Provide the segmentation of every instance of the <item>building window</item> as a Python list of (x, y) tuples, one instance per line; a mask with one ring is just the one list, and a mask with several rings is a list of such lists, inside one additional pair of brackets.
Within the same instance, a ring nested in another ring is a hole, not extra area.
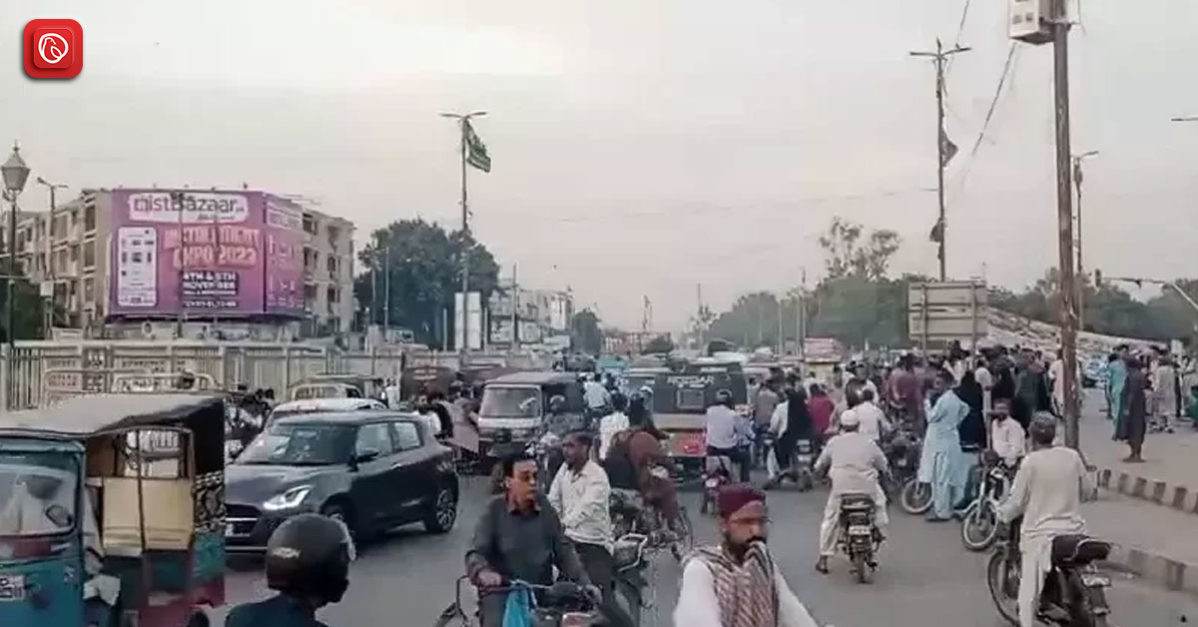
[(75, 244), (69, 247), (70, 257), (70, 262), (75, 265), (79, 260), (79, 255), (80, 249), (79, 245)]
[(305, 307), (311, 311), (313, 303), (317, 300), (317, 287), (313, 284), (305, 284), (304, 290)]
[(326, 230), (327, 230), (328, 241), (333, 248), (336, 249), (341, 235), (341, 231), (339, 227), (331, 225), (329, 225)]
[(317, 221), (313, 215), (305, 213), (303, 216), (303, 230), (307, 233), (314, 235), (317, 235)]
[(96, 214), (94, 206), (86, 206), (84, 212), (84, 227), (86, 232), (94, 231), (96, 227)]
[(340, 299), (340, 290), (335, 287), (329, 287), (326, 292), (327, 302), (331, 305), (335, 303), (339, 303)]
[(85, 302), (90, 303), (94, 300), (94, 280), (91, 278), (85, 278), (83, 284), (83, 296)]
[(304, 250), (304, 268), (309, 271), (317, 267), (319, 256), (318, 252), (311, 248), (305, 247)]
[(91, 268), (95, 266), (95, 240), (91, 240), (83, 243), (83, 262), (85, 268)]
[(327, 269), (330, 275), (334, 277), (336, 276), (338, 267), (338, 262), (337, 258), (333, 255), (328, 255), (326, 262)]

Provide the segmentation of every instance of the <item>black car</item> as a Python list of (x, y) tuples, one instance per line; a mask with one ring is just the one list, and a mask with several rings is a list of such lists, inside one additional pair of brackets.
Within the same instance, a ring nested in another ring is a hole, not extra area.
[(344, 521), (357, 538), (367, 536), (401, 525), (420, 522), (432, 533), (447, 533), (456, 522), (459, 487), (451, 449), (438, 443), (425, 420), (411, 413), (369, 411), (305, 414), (282, 418), (268, 426), (226, 469), (226, 545), (229, 552), (262, 552), (272, 531), (287, 518), (305, 512), (318, 512)]

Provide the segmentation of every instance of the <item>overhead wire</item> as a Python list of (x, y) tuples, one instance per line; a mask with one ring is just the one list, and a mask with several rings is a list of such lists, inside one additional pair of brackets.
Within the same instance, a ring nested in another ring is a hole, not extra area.
[(987, 139), (986, 135), (994, 116), (1008, 80), (1015, 66), (1020, 47), (1017, 42), (1011, 41), (1006, 60), (992, 99), (987, 111), (982, 127), (977, 136), (964, 166), (954, 187), (953, 200), (963, 191), (966, 180), (972, 169), (983, 142)]

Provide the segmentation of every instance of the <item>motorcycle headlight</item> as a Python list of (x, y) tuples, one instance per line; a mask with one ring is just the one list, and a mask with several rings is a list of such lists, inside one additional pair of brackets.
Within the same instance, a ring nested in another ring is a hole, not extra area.
[(267, 511), (279, 511), (293, 509), (299, 507), (311, 491), (312, 486), (307, 485), (292, 488), (267, 500), (262, 504), (262, 508)]

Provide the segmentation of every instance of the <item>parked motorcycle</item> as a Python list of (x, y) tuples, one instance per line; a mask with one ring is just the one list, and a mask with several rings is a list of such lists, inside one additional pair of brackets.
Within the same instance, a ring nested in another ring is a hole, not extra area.
[(882, 539), (875, 523), (875, 502), (869, 494), (844, 494), (840, 503), (838, 543), (841, 549), (850, 559), (854, 573), (859, 583), (867, 583), (877, 567), (876, 551)]
[[(604, 624), (598, 604), (592, 599), (583, 586), (570, 582), (560, 581), (548, 587), (515, 581), (494, 591), (501, 593), (511, 593), (525, 591), (532, 593), (533, 601), (531, 611), (530, 623), (539, 627), (586, 627)], [(463, 610), (462, 593), (464, 585), (469, 583), (469, 578), (463, 577), (456, 581), (454, 602), (443, 611), (436, 622), (434, 627), (447, 627), (452, 624), (477, 625), (481, 622), (477, 610), (472, 617)]]
[[(1107, 627), (1110, 610), (1105, 597), (1105, 589), (1111, 586), (1111, 578), (1098, 570), (1094, 563), (1107, 558), (1111, 550), (1110, 543), (1083, 535), (1070, 534), (1055, 537), (1052, 542), (1052, 567), (1046, 577), (1041, 593), (1038, 618), (1045, 623), (1065, 627)], [(1019, 547), (1019, 520), (1004, 527), (987, 567), (987, 582), (993, 600), (1001, 616), (1013, 625), (1019, 625), (1017, 598), (1021, 572), (1021, 555)]]
[(1010, 492), (1012, 481), (1012, 470), (1001, 463), (991, 460), (984, 472), (981, 485), (977, 495), (964, 511), (962, 518), (962, 540), (968, 550), (978, 552), (983, 551), (991, 547), (998, 537), (999, 523), (997, 516), (998, 507)]
[(903, 510), (912, 515), (923, 515), (932, 507), (932, 493), (930, 484), (918, 481), (918, 470), (922, 447), (922, 442), (919, 435), (905, 428), (899, 428), (882, 444), (891, 469), (892, 479), (886, 486), (888, 495), (893, 499), (897, 491), (898, 500)]

